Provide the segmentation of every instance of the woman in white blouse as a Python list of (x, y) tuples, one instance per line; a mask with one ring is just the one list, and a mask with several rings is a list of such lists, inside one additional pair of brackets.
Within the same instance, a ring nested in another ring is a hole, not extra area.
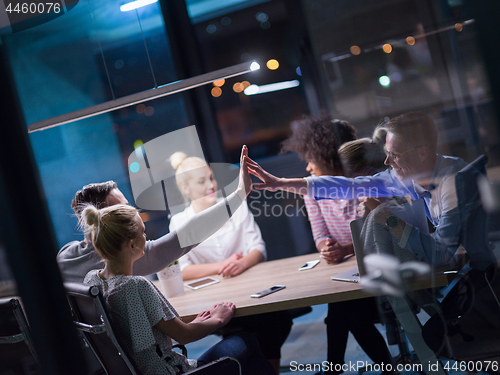
[[(259, 262), (266, 260), (266, 247), (261, 235), (260, 230), (246, 204), (242, 204), (227, 223), (216, 233), (200, 244), (189, 253), (180, 258), (180, 262), (183, 279), (187, 280), (217, 274), (227, 277), (236, 276)], [(187, 157), (183, 152), (177, 152), (171, 156), (170, 160), (176, 172), (176, 181), (179, 189), (189, 205), (185, 210), (174, 215), (170, 222), (170, 232), (180, 227), (196, 214), (216, 204), (222, 198), (217, 198), (217, 183), (213, 176), (212, 171), (204, 160), (197, 157)]]
[[(224, 277), (234, 277), (267, 258), (266, 249), (260, 230), (246, 204), (242, 204), (227, 223), (217, 232), (185, 255), (179, 259), (184, 280), (193, 279), (218, 274)], [(175, 152), (169, 160), (176, 171), (176, 179), (177, 185), (189, 206), (183, 211), (176, 214), (171, 218), (170, 227), (171, 231), (175, 230), (196, 214), (218, 203), (217, 192), (217, 183), (213, 176), (211, 169), (204, 160), (196, 157), (187, 157), (183, 152)], [(292, 321), (288, 311), (275, 312), (232, 319), (225, 331), (230, 332), (241, 330), (250, 331), (256, 333), (258, 341), (264, 355), (271, 363), (278, 375), (280, 365), (281, 347), (287, 338), (292, 326)]]

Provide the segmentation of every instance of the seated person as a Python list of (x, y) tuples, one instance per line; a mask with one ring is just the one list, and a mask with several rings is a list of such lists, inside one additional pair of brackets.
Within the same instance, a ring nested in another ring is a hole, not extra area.
[[(246, 171), (241, 170), (238, 188), (224, 200), (216, 204), (202, 213), (194, 216), (187, 221), (175, 231), (169, 233), (156, 240), (147, 240), (145, 247), (145, 256), (134, 263), (133, 271), (135, 275), (147, 275), (155, 273), (163, 269), (196, 246), (197, 245), (183, 246), (179, 243), (178, 233), (190, 238), (190, 233), (195, 232), (194, 238), (208, 238), (226, 223), (228, 216), (227, 204), (234, 213), (251, 191), (251, 182)], [(95, 251), (91, 239), (85, 237), (83, 241), (73, 241), (63, 246), (57, 255), (57, 261), (64, 281), (82, 282), (83, 278), (90, 270), (99, 268), (102, 264), (102, 260)], [(107, 182), (87, 185), (81, 190), (77, 192), (71, 205), (78, 219), (81, 220), (81, 213), (86, 204), (92, 204), (99, 208), (107, 207), (117, 204), (128, 204), (127, 200), (112, 180)], [(243, 159), (247, 152), (246, 146), (242, 146), (241, 165), (243, 165)]]
[[(260, 230), (246, 204), (242, 204), (227, 223), (216, 233), (185, 255), (180, 258), (180, 263), (183, 279), (188, 280), (216, 274), (226, 277), (236, 276), (256, 264), (266, 259), (266, 248)], [(213, 206), (223, 198), (217, 198), (217, 184), (207, 163), (202, 159), (195, 157), (188, 157), (179, 151), (172, 155), (170, 160), (176, 172), (176, 182), (186, 201), (191, 204), (183, 211), (174, 215), (170, 222), (170, 232), (174, 231), (182, 226), (195, 215)]]
[(247, 333), (239, 333), (225, 339), (210, 348), (196, 360), (190, 359), (172, 350), (172, 339), (182, 344), (199, 340), (228, 323), (235, 310), (234, 304), (227, 302), (217, 303), (210, 310), (202, 311), (191, 323), (184, 323), (170, 303), (151, 281), (141, 276), (133, 276), (133, 263), (144, 255), (146, 241), (145, 226), (136, 208), (119, 204), (99, 209), (90, 204), (82, 210), (81, 215), (87, 237), (91, 240), (96, 250), (104, 261), (104, 268), (90, 271), (84, 278), (84, 282), (96, 286), (101, 290), (115, 328), (117, 337), (144, 375), (180, 374), (224, 356), (229, 356), (239, 361), (245, 374), (273, 374), (273, 368), (260, 351), (252, 335)]
[[(234, 277), (256, 264), (266, 259), (266, 249), (260, 230), (246, 204), (242, 204), (227, 223), (216, 233), (185, 255), (180, 258), (183, 280), (193, 279), (216, 274), (220, 274), (224, 277)], [(213, 206), (222, 199), (217, 199), (217, 183), (212, 174), (212, 170), (204, 160), (196, 157), (188, 157), (180, 152), (176, 152), (170, 158), (172, 165), (176, 171), (176, 182), (186, 201), (191, 203), (186, 209), (171, 218), (170, 230), (174, 231), (195, 215)], [(226, 331), (231, 332), (243, 329), (247, 331), (256, 332), (259, 343), (265, 356), (272, 364), (278, 374), (281, 354), (280, 349), (289, 334), (292, 323), (290, 316), (286, 311), (236, 318), (231, 321)]]
[[(293, 151), (308, 162), (306, 169), (312, 176), (335, 175), (344, 175), (346, 170), (349, 176), (368, 175), (374, 173), (375, 169), (366, 162), (368, 155), (377, 155), (376, 149), (369, 138), (353, 140), (343, 144), (338, 151), (335, 135), (340, 133), (337, 128), (345, 127), (345, 123), (331, 122), (328, 116), (307, 117), (294, 131), (291, 137), (284, 142), (282, 151)], [(392, 358), (384, 339), (373, 323), (378, 314), (375, 298), (364, 299), (328, 304), (328, 314), (325, 320), (327, 327), (327, 360), (330, 368), (340, 368), (345, 362), (345, 354), (349, 332), (351, 332), (361, 347), (376, 364), (392, 363)], [(326, 263), (333, 264), (341, 262), (345, 256), (354, 253), (349, 222), (357, 218), (356, 214), (357, 200), (337, 200), (325, 199), (317, 201), (305, 195), (304, 199), (317, 249)], [(342, 372), (329, 371), (324, 374), (337, 374)]]
[(390, 169), (371, 176), (349, 178), (338, 176), (313, 176), (302, 179), (288, 179), (278, 178), (268, 173), (252, 160), (248, 158), (248, 166), (250, 173), (254, 174), (264, 182), (253, 186), (258, 189), (282, 190), (305, 194), (319, 199), (336, 197), (339, 191), (345, 192), (348, 198), (356, 198), (360, 196), (377, 197), (407, 197), (413, 200), (424, 198), (427, 216), (436, 229), (432, 236), (425, 233), (401, 220), (395, 220), (391, 211), (381, 205), (367, 218), (385, 228), (385, 234), (390, 233), (392, 239), (398, 247), (405, 250), (418, 259), (423, 260), (436, 267), (449, 265), (459, 246), (463, 245), (469, 256), (471, 269), (484, 270), (497, 262), (490, 250), (466, 245), (467, 240), (471, 245), (473, 236), (484, 234), (467, 233), (466, 225), (475, 196), (466, 197), (464, 202), (459, 206), (455, 186), (455, 174), (468, 164), (459, 158), (437, 154), (437, 130), (433, 120), (422, 112), (409, 112), (394, 118), (382, 126), (386, 132), (386, 141), (385, 148), (386, 158), (384, 162)]

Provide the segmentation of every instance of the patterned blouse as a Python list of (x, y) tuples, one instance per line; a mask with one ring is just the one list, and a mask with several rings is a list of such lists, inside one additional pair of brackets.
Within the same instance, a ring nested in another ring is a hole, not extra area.
[(131, 356), (143, 374), (148, 375), (174, 375), (196, 368), (198, 361), (189, 359), (172, 350), (172, 339), (154, 327), (162, 319), (167, 321), (179, 316), (173, 307), (151, 281), (141, 276), (130, 276), (118, 275), (103, 281), (98, 274), (99, 270), (92, 270), (85, 276), (84, 283), (95, 285), (101, 290), (111, 318), (117, 338)]

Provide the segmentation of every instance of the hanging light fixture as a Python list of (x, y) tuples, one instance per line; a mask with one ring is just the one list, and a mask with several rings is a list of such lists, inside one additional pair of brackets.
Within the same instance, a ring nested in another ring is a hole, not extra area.
[(33, 123), (29, 125), (28, 130), (29, 133), (54, 127), (98, 115), (141, 103), (150, 100), (174, 94), (204, 85), (219, 80), (237, 76), (260, 69), (260, 65), (256, 61), (252, 61), (235, 65), (186, 79), (167, 84), (151, 89), (99, 104)]

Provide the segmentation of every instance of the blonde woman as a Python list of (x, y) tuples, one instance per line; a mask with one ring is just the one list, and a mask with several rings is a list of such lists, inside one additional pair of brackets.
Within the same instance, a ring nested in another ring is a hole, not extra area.
[[(260, 230), (246, 204), (242, 204), (227, 223), (216, 233), (201, 243), (187, 254), (180, 258), (183, 279), (187, 280), (217, 274), (226, 277), (235, 277), (256, 264), (267, 259), (266, 249)], [(187, 157), (183, 152), (178, 152), (171, 155), (170, 162), (176, 170), (176, 182), (188, 205), (187, 209), (171, 217), (170, 230), (174, 231), (197, 214), (215, 205), (221, 199), (217, 197), (218, 186), (211, 169), (204, 160), (196, 157)], [(243, 330), (255, 332), (262, 351), (278, 374), (281, 354), (281, 347), (288, 336), (292, 323), (289, 313), (285, 311), (276, 312), (237, 318), (231, 321), (229, 332), (236, 330)]]
[[(180, 263), (184, 281), (216, 274), (226, 277), (232, 277), (236, 276), (258, 263), (266, 260), (266, 247), (261, 235), (260, 230), (246, 204), (242, 204), (236, 211), (230, 220), (216, 233), (185, 255), (180, 258)], [(223, 198), (217, 198), (217, 183), (213, 176), (212, 171), (204, 160), (197, 157), (187, 157), (183, 152), (175, 152), (169, 160), (176, 171), (176, 181), (179, 189), (189, 204), (185, 210), (173, 216), (170, 222), (170, 232), (182, 226), (195, 215), (213, 206)]]
[(115, 327), (117, 336), (143, 374), (148, 375), (180, 374), (224, 356), (228, 356), (238, 359), (242, 365), (244, 374), (273, 374), (273, 368), (261, 353), (255, 340), (251, 334), (243, 332), (235, 334), (211, 347), (198, 360), (190, 359), (172, 350), (172, 339), (184, 344), (198, 340), (212, 333), (229, 322), (235, 310), (234, 304), (227, 302), (217, 303), (212, 309), (201, 312), (191, 323), (184, 323), (170, 303), (151, 281), (141, 276), (133, 276), (133, 263), (144, 256), (144, 250), (146, 242), (145, 226), (136, 208), (121, 204), (99, 209), (90, 205), (82, 211), (82, 218), (87, 236), (91, 239), (96, 250), (103, 260), (105, 265), (103, 269), (89, 271), (83, 282), (98, 286), (104, 297)]

